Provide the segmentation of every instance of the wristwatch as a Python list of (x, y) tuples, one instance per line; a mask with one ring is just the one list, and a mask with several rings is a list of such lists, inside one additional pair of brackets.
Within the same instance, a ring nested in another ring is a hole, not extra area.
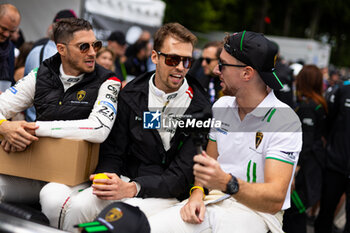
[(231, 175), (231, 179), (229, 181), (226, 186), (226, 190), (225, 193), (232, 195), (237, 193), (239, 190), (239, 186), (237, 178), (231, 174), (229, 175)]

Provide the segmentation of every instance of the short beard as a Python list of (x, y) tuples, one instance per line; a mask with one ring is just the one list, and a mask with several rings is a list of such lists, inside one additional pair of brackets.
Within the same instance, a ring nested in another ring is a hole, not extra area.
[(81, 67), (78, 66), (79, 61), (77, 61), (73, 59), (72, 58), (70, 54), (69, 49), (67, 49), (67, 54), (68, 62), (70, 65), (70, 67), (77, 71), (79, 71), (79, 73), (88, 73), (92, 72), (95, 68), (95, 66), (92, 70), (86, 69), (86, 70)]
[(235, 96), (235, 92), (233, 92), (233, 91), (226, 88), (222, 90), (223, 94), (227, 96)]

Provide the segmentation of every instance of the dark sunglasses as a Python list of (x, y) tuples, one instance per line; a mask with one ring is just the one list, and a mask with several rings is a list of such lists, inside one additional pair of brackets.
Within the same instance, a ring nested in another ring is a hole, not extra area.
[(206, 58), (202, 57), (200, 58), (202, 62), (204, 59), (206, 63), (208, 64), (212, 63), (210, 62), (214, 60), (219, 60), (215, 58)]
[[(89, 51), (90, 47), (90, 43), (84, 42), (86, 43), (82, 43), (78, 45), (78, 47), (81, 53), (87, 53)], [(98, 40), (94, 42), (91, 45), (96, 53), (98, 51), (100, 50), (102, 46), (102, 42)], [(70, 45), (72, 44), (61, 43), (66, 45)]]
[(192, 57), (187, 57), (175, 55), (167, 54), (163, 53), (159, 51), (157, 52), (159, 55), (163, 55), (165, 58), (165, 64), (169, 66), (177, 66), (182, 60), (184, 68), (189, 69), (191, 67), (193, 59)]
[(248, 65), (243, 65), (229, 64), (224, 64), (219, 60), (218, 64), (219, 68), (219, 71), (222, 72), (222, 67), (225, 66), (240, 67), (245, 67)]

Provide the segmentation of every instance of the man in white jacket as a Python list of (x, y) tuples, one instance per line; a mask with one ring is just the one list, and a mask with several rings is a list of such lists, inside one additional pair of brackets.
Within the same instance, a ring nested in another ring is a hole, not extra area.
[[(83, 19), (70, 18), (61, 20), (54, 25), (54, 39), (59, 53), (44, 61), (42, 65), (32, 71), (15, 85), (0, 95), (0, 133), (3, 138), (1, 145), (5, 151), (22, 151), (34, 141), (38, 141), (40, 137), (50, 137), (87, 140), (96, 143), (102, 143), (107, 137), (116, 117), (117, 99), (121, 84), (115, 74), (95, 64), (96, 53), (102, 46), (101, 41), (96, 40), (91, 24)], [(39, 198), (39, 192), (45, 182), (4, 175), (0, 175), (0, 201), (28, 203), (37, 202)], [(23, 121), (9, 121), (15, 114), (24, 110), (33, 105), (37, 110), (37, 121), (31, 123)]]

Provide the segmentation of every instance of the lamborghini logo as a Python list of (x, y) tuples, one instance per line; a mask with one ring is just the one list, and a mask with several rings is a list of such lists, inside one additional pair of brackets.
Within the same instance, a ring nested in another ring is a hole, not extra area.
[(86, 92), (83, 90), (81, 90), (77, 92), (77, 99), (78, 101), (82, 101), (85, 97), (86, 96)]
[(108, 222), (112, 222), (116, 221), (122, 217), (123, 216), (123, 212), (118, 208), (113, 208), (107, 212), (106, 217), (105, 215), (105, 220)]
[(257, 132), (256, 133), (255, 141), (256, 149), (257, 149), (261, 142), (263, 138), (263, 133), (259, 131)]

